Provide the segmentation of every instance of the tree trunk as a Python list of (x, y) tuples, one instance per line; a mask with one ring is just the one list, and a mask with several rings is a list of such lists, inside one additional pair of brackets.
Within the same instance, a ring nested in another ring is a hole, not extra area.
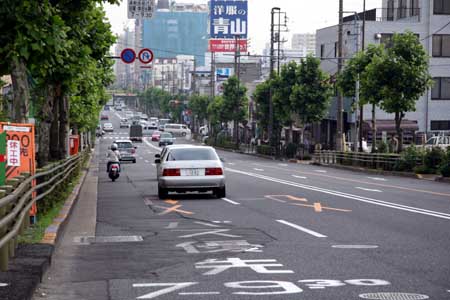
[(236, 145), (239, 145), (239, 122), (236, 120), (234, 120), (234, 125), (233, 123), (234, 129), (234, 136)]
[(66, 95), (62, 95), (59, 99), (60, 103), (59, 108), (60, 115), (59, 113), (59, 158), (62, 159), (66, 158), (68, 155), (68, 137), (70, 128), (69, 127), (69, 97)]
[(370, 152), (374, 153), (377, 152), (377, 136), (376, 117), (376, 105), (374, 104), (372, 104), (372, 151)]
[(39, 134), (39, 139), (38, 164), (40, 167), (44, 166), (48, 163), (49, 159), (50, 149), (50, 131), (53, 118), (53, 113), (54, 95), (55, 91), (53, 85), (48, 85), (46, 88), (46, 97), (41, 109), (41, 118), (38, 130)]
[(403, 131), (401, 128), (401, 123), (404, 116), (404, 114), (402, 113), (396, 112), (395, 115), (395, 122), (397, 135), (398, 141), (397, 153), (401, 153), (402, 152), (403, 144)]
[(50, 133), (50, 155), (53, 160), (59, 159), (59, 105), (60, 103), (59, 98), (62, 97), (61, 94), (61, 85), (59, 84), (55, 86), (55, 89), (53, 101), (53, 116), (51, 124)]
[(13, 88), (13, 99), (12, 103), (13, 107), (12, 116), (12, 121), (18, 123), (26, 123), (28, 119), (29, 107), (29, 98), (30, 96), (25, 63), (22, 59), (15, 57), (10, 60), (11, 76)]

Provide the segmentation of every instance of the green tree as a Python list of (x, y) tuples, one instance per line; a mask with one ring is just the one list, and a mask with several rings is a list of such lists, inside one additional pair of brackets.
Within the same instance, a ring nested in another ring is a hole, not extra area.
[(237, 144), (239, 141), (239, 123), (245, 120), (246, 113), (247, 109), (248, 100), (246, 96), (246, 92), (247, 90), (245, 86), (241, 84), (236, 76), (232, 76), (224, 83), (223, 102), (223, 107), (225, 115), (228, 119), (222, 121), (234, 121), (234, 137)]
[(267, 80), (257, 85), (253, 97), (256, 103), (256, 110), (258, 126), (263, 137), (268, 132), (269, 118), (269, 102), (271, 90), (271, 84), (270, 80)]
[(320, 68), (320, 60), (309, 55), (307, 58), (302, 60), (298, 69), (297, 80), (292, 89), (292, 93), (290, 97), (294, 110), (299, 117), (302, 130), (302, 143), (303, 141), (304, 126), (308, 123), (316, 122), (322, 120), (328, 108), (332, 94), (332, 88), (329, 82), (329, 78)]
[(193, 124), (197, 123), (202, 124), (207, 120), (208, 114), (207, 110), (210, 102), (210, 97), (201, 95), (194, 95), (190, 97), (189, 101), (188, 108), (192, 110), (192, 113), (195, 119)]
[(370, 81), (372, 86), (379, 89), (383, 97), (381, 104), (381, 108), (387, 112), (395, 114), (395, 120), (396, 130), (399, 141), (397, 151), (402, 152), (403, 136), (401, 124), (406, 112), (415, 111), (416, 102), (432, 84), (432, 79), (428, 70), (429, 66), (427, 53), (422, 45), (416, 35), (411, 32), (403, 34), (394, 34), (392, 41), (392, 45), (380, 56), (375, 56), (372, 62), (367, 68), (367, 80)]

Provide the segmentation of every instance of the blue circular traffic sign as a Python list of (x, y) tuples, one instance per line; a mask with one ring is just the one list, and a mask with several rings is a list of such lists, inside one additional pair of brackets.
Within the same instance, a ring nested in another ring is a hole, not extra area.
[(140, 63), (146, 64), (150, 63), (153, 60), (154, 56), (153, 52), (149, 49), (147, 48), (145, 48), (141, 50), (138, 55), (138, 59), (142, 62)]
[(134, 50), (130, 48), (125, 48), (121, 53), (120, 57), (123, 62), (129, 64), (134, 62), (136, 58), (136, 54)]

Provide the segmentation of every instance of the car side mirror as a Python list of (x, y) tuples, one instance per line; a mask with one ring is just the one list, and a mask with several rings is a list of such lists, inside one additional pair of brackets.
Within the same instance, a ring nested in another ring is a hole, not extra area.
[(156, 164), (160, 164), (161, 162), (161, 160), (159, 159), (155, 159), (154, 163)]
[(161, 155), (159, 154), (155, 154), (155, 158), (161, 158)]
[(139, 147), (135, 146), (134, 145), (134, 149), (137, 149)]

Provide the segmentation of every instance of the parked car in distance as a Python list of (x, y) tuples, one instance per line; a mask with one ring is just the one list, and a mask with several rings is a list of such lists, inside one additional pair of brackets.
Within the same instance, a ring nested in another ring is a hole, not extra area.
[(164, 125), (164, 132), (168, 132), (173, 134), (175, 136), (183, 136), (190, 135), (191, 133), (190, 129), (185, 125), (183, 124), (168, 124)]
[(109, 120), (109, 116), (105, 113), (102, 113), (101, 116), (101, 120)]
[(158, 141), (160, 140), (161, 132), (159, 131), (154, 131), (151, 137), (151, 140), (154, 141)]
[(118, 150), (121, 156), (120, 161), (131, 161), (136, 164), (136, 148), (133, 144), (131, 140), (125, 139), (123, 140), (117, 140), (113, 142), (118, 145)]
[(159, 147), (163, 146), (172, 145), (173, 145), (175, 138), (171, 135), (173, 134), (166, 132), (162, 132), (164, 133), (161, 133), (159, 141)]
[(104, 123), (103, 126), (103, 130), (106, 132), (113, 132), (114, 130), (112, 123)]
[(155, 155), (155, 162), (157, 169), (158, 193), (159, 198), (163, 199), (167, 197), (169, 192), (181, 192), (181, 193), (193, 191), (204, 192), (212, 191), (216, 197), (221, 198), (226, 197), (226, 193), (224, 169), (223, 165), (214, 148), (207, 146), (179, 145), (166, 146), (161, 154)]
[(425, 145), (425, 149), (431, 149), (434, 147), (438, 147), (444, 150), (446, 150), (449, 146), (450, 148), (450, 136), (441, 135), (437, 135), (432, 137), (427, 141)]
[(127, 120), (129, 119), (123, 118), (120, 121), (120, 128), (129, 128), (130, 126), (130, 122)]
[(164, 126), (169, 123), (170, 123), (170, 119), (159, 119), (158, 126), (160, 131), (164, 131)]

